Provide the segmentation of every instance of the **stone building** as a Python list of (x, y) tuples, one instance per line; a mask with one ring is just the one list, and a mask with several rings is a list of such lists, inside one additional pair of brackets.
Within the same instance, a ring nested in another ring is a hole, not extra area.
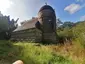
[(52, 42), (56, 43), (56, 39), (57, 41), (56, 36), (56, 17), (54, 9), (50, 6), (49, 5), (45, 5), (42, 7), (41, 8), (38, 13), (38, 17), (37, 18), (33, 18), (30, 20), (22, 23), (22, 25), (18, 27), (18, 28), (13, 31), (12, 36), (11, 38), (17, 40), (21, 40), (19, 39), (24, 40), (25, 40), (37, 42), (45, 41), (46, 42)]

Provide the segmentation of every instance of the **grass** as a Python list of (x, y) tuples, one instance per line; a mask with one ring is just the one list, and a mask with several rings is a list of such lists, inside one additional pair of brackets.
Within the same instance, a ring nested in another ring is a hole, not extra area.
[[(53, 47), (59, 54), (70, 58), (74, 63), (75, 64), (85, 64), (85, 21), (83, 22), (76, 23), (76, 25), (72, 27), (67, 27), (67, 26), (64, 28), (61, 29), (63, 30), (59, 29), (57, 31), (57, 33), (59, 37), (60, 39), (61, 37), (60, 41), (62, 38), (63, 42), (68, 42), (63, 45), (57, 46), (58, 47), (54, 46)], [(67, 43), (70, 42), (72, 43)]]
[(56, 45), (50, 44), (52, 45), (43, 45), (39, 43), (35, 43), (23, 42), (18, 42), (4, 41), (0, 41), (0, 64), (11, 64), (15, 61), (17, 60), (21, 60), (26, 64), (85, 64), (85, 50), (77, 45), (77, 44), (74, 43), (75, 41), (71, 44), (70, 43), (66, 43), (62, 45), (60, 44)]
[(0, 41), (0, 64), (8, 64), (6, 63), (10, 64), (14, 63), (13, 62), (17, 60), (21, 60), (26, 64), (73, 64), (74, 63), (69, 57), (63, 56), (61, 53), (59, 54), (56, 52), (57, 51), (52, 48), (58, 45), (44, 45), (36, 43), (21, 42), (17, 42), (15, 43), (8, 41)]

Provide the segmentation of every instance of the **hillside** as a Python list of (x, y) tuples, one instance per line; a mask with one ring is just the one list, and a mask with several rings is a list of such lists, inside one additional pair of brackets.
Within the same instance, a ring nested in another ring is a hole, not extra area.
[[(58, 27), (57, 33), (60, 38), (64, 39), (65, 42), (70, 40), (70, 41), (74, 42), (73, 41), (77, 42), (75, 43), (78, 44), (82, 46), (83, 47), (84, 47), (85, 37), (85, 21), (81, 21), (83, 22), (79, 22), (72, 24), (66, 24), (68, 25), (64, 24), (59, 28)], [(62, 28), (62, 26), (63, 26), (63, 27)]]
[[(57, 50), (58, 48), (61, 49), (61, 46), (57, 47), (59, 46), (53, 45), (44, 45), (40, 44), (36, 43), (38, 44), (33, 43), (23, 42), (21, 44), (21, 42), (10, 44), (10, 42), (2, 41), (0, 41), (0, 56), (1, 60), (0, 58), (0, 64), (7, 64), (8, 61), (8, 64), (11, 64), (15, 61), (19, 59), (21, 60), (26, 64), (63, 64), (61, 63), (65, 64), (69, 64), (67, 63), (72, 64), (73, 62), (73, 61), (67, 57), (62, 55), (57, 52), (58, 51), (60, 50)], [(3, 47), (4, 45), (4, 49)], [(5, 43), (2, 43), (3, 42)]]
[(36, 43), (22, 42), (18, 42), (4, 41), (0, 41), (0, 64), (11, 64), (15, 61), (17, 60), (21, 60), (26, 64), (85, 64), (85, 22), (79, 22), (81, 23), (76, 23), (75, 26), (71, 27), (72, 28), (66, 27), (65, 28), (61, 30), (57, 30), (59, 31), (57, 32), (59, 37), (63, 39), (64, 43), (62, 45), (62, 41), (60, 44), (51, 44), (47, 45), (49, 44)]

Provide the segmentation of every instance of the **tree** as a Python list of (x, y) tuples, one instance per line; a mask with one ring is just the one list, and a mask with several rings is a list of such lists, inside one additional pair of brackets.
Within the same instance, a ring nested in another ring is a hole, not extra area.
[[(0, 16), (0, 36), (1, 38), (0, 39), (5, 39), (3, 38), (9, 39), (11, 35), (12, 31), (16, 29), (18, 25), (17, 22), (19, 19), (19, 18), (15, 21), (14, 19), (10, 20), (10, 16)], [(2, 35), (2, 36), (1, 37), (1, 35)]]
[(58, 18), (56, 21), (56, 22), (57, 27), (56, 25), (57, 29), (59, 27), (64, 23)]
[(63, 28), (67, 27), (72, 28), (75, 24), (75, 23), (68, 21), (66, 22), (64, 22), (62, 26)]

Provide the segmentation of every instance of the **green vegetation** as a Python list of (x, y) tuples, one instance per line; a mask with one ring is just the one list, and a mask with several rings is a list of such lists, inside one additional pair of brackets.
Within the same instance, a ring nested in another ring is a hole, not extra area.
[(15, 28), (16, 30), (18, 18), (16, 21), (14, 19), (10, 20), (10, 16), (1, 16), (0, 19), (0, 32), (6, 31), (10, 31), (8, 30), (13, 31)]
[[(66, 46), (64, 51), (61, 53), (64, 54), (65, 49), (67, 52), (65, 54), (72, 59), (74, 59), (72, 60), (76, 63), (74, 64), (85, 64), (85, 53), (84, 55), (85, 51), (85, 21), (81, 21), (83, 22), (78, 22), (73, 24), (71, 23), (66, 22), (61, 26), (58, 28), (57, 33), (60, 39), (62, 39), (64, 43), (62, 44)], [(62, 45), (61, 47), (63, 47)], [(60, 52), (59, 51), (59, 53), (60, 53)]]
[(72, 24), (74, 23), (66, 22), (61, 26), (58, 28), (57, 32), (59, 36), (60, 37), (64, 39), (65, 42), (66, 38), (68, 41), (70, 39), (73, 43), (75, 40), (75, 44), (79, 44), (80, 46), (84, 48), (85, 46), (85, 21), (81, 21), (83, 22), (79, 22)]
[(12, 31), (16, 29), (18, 25), (17, 23), (18, 19), (15, 21), (14, 19), (10, 20), (10, 16), (2, 16), (4, 15), (0, 16), (0, 40), (4, 39), (2, 40), (9, 39), (10, 38)]
[(79, 44), (81, 47), (85, 48), (85, 21), (77, 24), (75, 25), (77, 26), (73, 27), (72, 31), (73, 29), (73, 34), (75, 38), (75, 40), (77, 43), (75, 44)]
[(21, 60), (26, 64), (85, 64), (85, 21), (83, 22), (78, 22), (73, 24), (72, 22), (71, 24), (67, 22), (68, 23), (63, 24), (64, 26), (65, 27), (60, 26), (57, 31), (59, 37), (63, 39), (64, 42), (62, 46), (62, 44), (52, 45), (54, 44), (44, 45), (40, 43), (36, 43), (22, 42), (18, 42), (4, 41), (0, 41), (0, 64), (11, 64), (15, 61), (17, 60)]
[(4, 41), (0, 41), (0, 61), (1, 63), (0, 64), (7, 64), (8, 61), (8, 64), (13, 64), (11, 63), (19, 59), (21, 60), (26, 64), (72, 64), (72, 60), (71, 60), (68, 58), (58, 54), (51, 49), (50, 48), (49, 46), (51, 45), (44, 45), (36, 43), (37, 44), (33, 43), (29, 43), (23, 42), (13, 43), (13, 44), (9, 42)]

